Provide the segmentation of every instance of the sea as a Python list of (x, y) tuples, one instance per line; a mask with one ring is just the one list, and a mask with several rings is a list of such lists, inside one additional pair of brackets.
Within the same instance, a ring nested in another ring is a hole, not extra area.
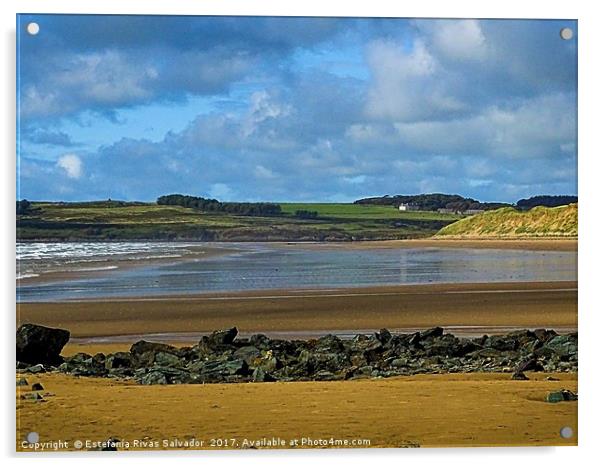
[[(577, 252), (434, 247), (398, 248), (361, 248), (342, 245), (318, 244), (133, 242), (93, 243), (72, 242), (58, 243), (29, 242), (17, 244), (17, 302), (47, 302), (96, 298), (136, 297), (196, 294), (233, 291), (307, 288), (314, 289), (410, 284), (500, 282), (565, 281), (577, 279)], [(203, 251), (213, 251), (204, 257)]]

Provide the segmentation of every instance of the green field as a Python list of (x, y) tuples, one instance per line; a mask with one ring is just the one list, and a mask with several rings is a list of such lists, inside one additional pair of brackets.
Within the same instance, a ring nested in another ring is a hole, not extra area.
[[(17, 239), (24, 240), (130, 240), (136, 239), (163, 240), (242, 241), (340, 241), (417, 238), (431, 236), (444, 226), (456, 221), (460, 216), (430, 212), (400, 212), (395, 207), (329, 203), (296, 204), (290, 203), (281, 204), (283, 214), (278, 216), (246, 216), (212, 212), (204, 212), (185, 207), (138, 203), (125, 205), (117, 202), (73, 203), (34, 203), (29, 213), (17, 217)], [(294, 213), (299, 210), (314, 211), (318, 213), (317, 218), (308, 219), (298, 218)]]

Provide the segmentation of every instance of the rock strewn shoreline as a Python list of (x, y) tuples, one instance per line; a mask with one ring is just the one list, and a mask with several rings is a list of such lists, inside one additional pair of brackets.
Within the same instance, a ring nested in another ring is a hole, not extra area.
[[(51, 356), (45, 348), (49, 345), (56, 351), (58, 345), (52, 339), (53, 332), (62, 343), (65, 331), (27, 324), (18, 330), (18, 341), (27, 341), (33, 344), (32, 339), (24, 338), (23, 333), (45, 336), (46, 341), (35, 341), (35, 348), (41, 349), (39, 362), (28, 352), (28, 360), (17, 362), (17, 371), (28, 373), (57, 371), (77, 376), (104, 377), (132, 379), (141, 384), (224, 383), (285, 381), (326, 381), (422, 374), (471, 372), (508, 372), (517, 380), (525, 380), (527, 371), (574, 372), (578, 367), (578, 334), (559, 335), (552, 330), (521, 330), (502, 335), (473, 338), (458, 338), (439, 327), (411, 334), (391, 334), (386, 328), (372, 335), (358, 335), (350, 340), (342, 340), (332, 334), (313, 340), (278, 340), (259, 334), (246, 338), (236, 338), (239, 331), (235, 328), (215, 332), (202, 338), (197, 345), (180, 348), (165, 344), (142, 341), (133, 344), (129, 352), (90, 355), (82, 353), (62, 358), (58, 353)], [(17, 355), (22, 354), (28, 349), (17, 347)]]

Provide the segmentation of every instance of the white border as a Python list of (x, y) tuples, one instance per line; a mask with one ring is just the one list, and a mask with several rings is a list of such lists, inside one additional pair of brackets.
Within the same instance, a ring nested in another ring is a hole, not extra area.
[[(71, 1), (67, 0), (5, 0), (0, 3), (3, 41), (2, 82), (2, 154), (2, 247), (1, 251), (4, 331), (2, 385), (3, 451), (11, 463), (15, 460), (14, 453), (15, 423), (13, 372), (14, 362), (14, 282), (15, 112), (14, 108), (15, 94), (15, 16), (16, 12), (45, 13), (190, 14), (314, 16), (365, 16), (519, 18), (562, 18), (579, 20), (579, 164), (580, 228), (579, 300), (580, 316), (579, 448), (516, 448), (401, 450), (378, 450), (278, 452), (209, 452), (182, 453), (166, 452), (147, 454), (119, 455), (119, 462), (132, 461), (163, 465), (167, 459), (176, 456), (178, 463), (213, 464), (218, 462), (238, 460), (248, 464), (306, 464), (308, 460), (318, 465), (340, 460), (348, 464), (364, 464), (368, 461), (437, 463), (482, 464), (486, 458), (488, 465), (505, 464), (520, 458), (531, 462), (542, 460), (547, 464), (579, 464), (595, 454), (599, 444), (601, 391), (599, 331), (602, 311), (599, 298), (594, 293), (598, 285), (600, 250), (598, 245), (601, 192), (601, 171), (600, 86), (602, 79), (600, 62), (602, 23), (593, 2), (502, 0), (493, 1), (449, 0), (425, 0), (410, 2), (379, 0), (362, 1), (352, 0), (107, 0)], [(63, 463), (70, 458), (81, 463), (82, 455), (49, 456), (50, 461)], [(86, 463), (94, 463), (108, 459), (106, 455), (86, 456)], [(36, 463), (43, 459), (40, 455), (24, 456), (25, 464)]]

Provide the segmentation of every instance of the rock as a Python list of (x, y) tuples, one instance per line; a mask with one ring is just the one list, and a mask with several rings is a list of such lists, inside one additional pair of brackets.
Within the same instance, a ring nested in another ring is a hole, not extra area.
[(20, 396), (20, 398), (24, 400), (37, 401), (43, 401), (43, 396), (40, 394), (36, 392), (31, 392), (33, 393), (25, 393)]
[(33, 324), (23, 324), (18, 329), (16, 333), (16, 356), (18, 361), (34, 364), (39, 364), (58, 365), (63, 362), (60, 354), (63, 348), (70, 338), (70, 333), (66, 330), (46, 327)]
[(495, 335), (490, 337), (485, 341), (484, 346), (492, 348), (499, 351), (512, 351), (518, 349), (518, 341), (512, 338), (507, 335)]
[(21, 377), (16, 381), (16, 386), (27, 386), (28, 384), (27, 378)]
[(211, 332), (213, 333), (208, 336), (208, 343), (213, 346), (226, 345), (232, 344), (238, 333), (237, 327), (235, 327), (225, 330)]
[(117, 447), (120, 442), (120, 440), (116, 438), (112, 437), (107, 440), (100, 449), (100, 451), (118, 451)]
[(522, 372), (516, 372), (512, 375), (511, 379), (514, 380), (529, 380), (529, 378)]
[(545, 344), (544, 348), (548, 348), (556, 353), (561, 356), (569, 356), (577, 354), (578, 349), (577, 345), (577, 341), (568, 335), (560, 335), (555, 337), (550, 340)]
[(548, 393), (546, 400), (547, 402), (554, 403), (565, 401), (577, 401), (578, 395), (569, 390), (563, 389), (562, 390)]
[(154, 353), (161, 352), (173, 354), (177, 354), (179, 351), (179, 349), (173, 346), (161, 343), (156, 343), (142, 340), (133, 344), (130, 349), (130, 354), (137, 356), (149, 352)]
[(384, 328), (379, 331), (379, 332), (375, 333), (375, 337), (384, 345), (390, 341), (392, 337), (392, 336), (389, 330), (385, 328)]
[(41, 364), (37, 364), (27, 368), (26, 371), (33, 374), (41, 373), (45, 373), (46, 371), (45, 366)]
[(122, 352), (116, 352), (116, 353), (108, 355), (105, 360), (104, 366), (107, 370), (114, 369), (123, 368), (127, 368), (131, 367), (132, 363), (132, 358), (130, 353)]
[(139, 383), (143, 385), (147, 385), (166, 384), (168, 383), (167, 378), (163, 373), (157, 370), (158, 371), (151, 371), (144, 375), (139, 379)]
[(235, 351), (232, 355), (236, 358), (242, 359), (250, 366), (255, 366), (259, 363), (258, 359), (261, 358), (261, 351), (257, 347), (253, 346), (244, 346)]
[(344, 347), (342, 341), (337, 336), (329, 334), (316, 340), (316, 344), (315, 349), (317, 351), (334, 353), (344, 351)]
[(34, 391), (43, 391), (44, 389), (44, 388), (41, 383), (34, 383), (33, 385), (32, 383), (31, 390)]
[(273, 382), (277, 380), (274, 376), (267, 372), (263, 369), (264, 368), (259, 367), (254, 370), (254, 371), (252, 375), (252, 380), (255, 382)]
[(259, 349), (265, 349), (269, 348), (271, 340), (266, 335), (262, 334), (255, 334), (250, 337), (249, 341), (250, 345), (251, 345), (258, 348)]
[(552, 376), (549, 376), (544, 379), (544, 380), (549, 381), (558, 381), (561, 380), (557, 378)]
[(538, 329), (537, 329), (533, 331), (533, 333), (538, 340), (543, 343), (545, 343), (551, 339), (558, 335), (554, 330)]
[(515, 372), (520, 373), (527, 371), (539, 372), (544, 370), (543, 366), (540, 362), (533, 358), (531, 358), (523, 362), (517, 367)]
[(314, 380), (321, 381), (326, 381), (339, 380), (343, 378), (343, 375), (339, 376), (331, 372), (327, 371), (318, 371), (314, 376)]
[(435, 327), (420, 333), (420, 336), (421, 340), (432, 338), (435, 338), (443, 336), (444, 330), (442, 327)]
[(183, 365), (183, 361), (179, 357), (174, 354), (166, 352), (161, 351), (154, 354), (154, 363), (157, 365), (162, 366), (175, 367)]

